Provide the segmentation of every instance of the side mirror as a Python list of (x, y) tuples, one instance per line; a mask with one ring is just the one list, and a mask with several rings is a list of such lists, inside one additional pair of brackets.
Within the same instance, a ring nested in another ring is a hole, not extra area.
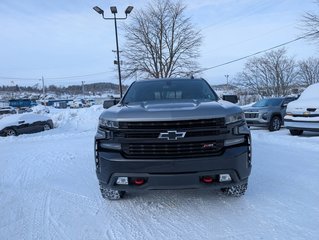
[(232, 103), (238, 103), (238, 96), (236, 95), (223, 95), (222, 99), (226, 101), (228, 101)]
[(281, 107), (286, 108), (288, 104), (286, 103), (285, 103), (281, 105), (283, 106)]
[(107, 109), (119, 103), (120, 99), (119, 98), (115, 98), (113, 99), (105, 100), (103, 103), (103, 108), (106, 109)]

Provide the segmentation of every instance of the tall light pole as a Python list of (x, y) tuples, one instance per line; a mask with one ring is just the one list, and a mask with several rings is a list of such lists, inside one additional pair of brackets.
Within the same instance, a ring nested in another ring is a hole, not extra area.
[(131, 13), (132, 9), (133, 11), (133, 6), (128, 6), (125, 11), (125, 15), (126, 15), (124, 18), (116, 18), (117, 10), (116, 6), (111, 6), (110, 9), (114, 17), (112, 18), (108, 18), (104, 17), (104, 10), (103, 10), (97, 6), (96, 6), (92, 8), (98, 13), (102, 15), (103, 19), (108, 20), (114, 20), (115, 28), (116, 44), (117, 62), (118, 67), (119, 85), (120, 96), (122, 99), (122, 92), (121, 73), (120, 65), (119, 46), (118, 41), (117, 24), (117, 20), (123, 20), (127, 19), (127, 15)]
[(227, 74), (224, 76), (226, 77), (226, 81), (227, 85), (225, 86), (227, 86), (227, 90), (229, 90), (229, 82), (228, 84), (229, 75)]
[(85, 81), (81, 81), (82, 83), (82, 94), (84, 98), (84, 85)]
[(43, 99), (45, 96), (45, 89), (44, 78), (42, 75), (41, 79), (38, 80), (42, 81), (42, 89)]

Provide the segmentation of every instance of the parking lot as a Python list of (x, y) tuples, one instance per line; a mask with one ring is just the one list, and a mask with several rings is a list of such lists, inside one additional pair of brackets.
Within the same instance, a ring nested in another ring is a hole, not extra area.
[(301, 136), (291, 136), (286, 128), (274, 133), (263, 129), (252, 129), (253, 149), (253, 169), (247, 193), (241, 198), (226, 197), (218, 191), (181, 190), (177, 191), (152, 191), (144, 193), (132, 193), (122, 200), (110, 202), (103, 199), (100, 194), (94, 168), (93, 147), (93, 139), (95, 132), (95, 119), (89, 121), (86, 110), (74, 110), (70, 114), (72, 122), (62, 115), (56, 115), (52, 118), (59, 123), (59, 127), (52, 130), (31, 135), (23, 135), (16, 137), (0, 138), (1, 153), (0, 166), (0, 207), (2, 212), (0, 222), (0, 239), (316, 239), (319, 234), (319, 209), (317, 205), (319, 198), (319, 177), (318, 173), (319, 161), (319, 134), (307, 133)]

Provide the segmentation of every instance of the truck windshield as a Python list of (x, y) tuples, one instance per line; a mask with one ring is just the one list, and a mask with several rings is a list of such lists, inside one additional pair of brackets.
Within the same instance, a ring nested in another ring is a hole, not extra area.
[(167, 100), (171, 101), (185, 99), (197, 100), (206, 101), (218, 101), (218, 98), (216, 94), (204, 80), (198, 79), (187, 79), (183, 80), (158, 80), (142, 81), (133, 83), (129, 89), (123, 100), (124, 104), (135, 102), (154, 101), (163, 101)]
[(281, 104), (283, 100), (284, 99), (278, 98), (273, 98), (271, 99), (263, 99), (257, 102), (252, 106), (255, 107), (262, 107), (273, 106), (277, 106), (281, 105)]

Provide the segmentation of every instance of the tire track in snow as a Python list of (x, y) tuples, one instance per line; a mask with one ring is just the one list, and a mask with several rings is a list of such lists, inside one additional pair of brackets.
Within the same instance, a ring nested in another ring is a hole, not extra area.
[(48, 225), (46, 217), (46, 211), (47, 199), (49, 195), (49, 191), (48, 191), (44, 193), (40, 192), (37, 197), (32, 199), (37, 201), (35, 203), (33, 206), (35, 206), (35, 209), (33, 209), (34, 214), (33, 214), (31, 225), (31, 234), (32, 232), (31, 238), (36, 240), (39, 239), (45, 239), (46, 234), (45, 233), (47, 230)]
[[(189, 225), (198, 230), (197, 237), (203, 239), (208, 239), (204, 234), (205, 230), (205, 226), (192, 222), (190, 218), (185, 218), (185, 212), (187, 216), (187, 211), (184, 211), (184, 208), (192, 208), (193, 200), (191, 199), (184, 201), (187, 204), (183, 204), (183, 209), (176, 212), (175, 210), (180, 207), (174, 201), (179, 202), (178, 195), (174, 196), (171, 199), (164, 196), (162, 197), (158, 194), (155, 193), (155, 201), (149, 201), (148, 198), (153, 196), (145, 196), (137, 197), (131, 196), (126, 200), (124, 199), (119, 202), (114, 202), (102, 201), (105, 205), (102, 207), (107, 215), (111, 215), (113, 217), (112, 228), (106, 232), (109, 239), (120, 239), (125, 237), (124, 233), (122, 237), (118, 232), (123, 233), (122, 229), (126, 230), (126, 236), (130, 236), (130, 239), (153, 239), (155, 235), (157, 239), (185, 239), (185, 229), (180, 225), (184, 223), (185, 226)], [(117, 230), (117, 237), (115, 234), (112, 229), (118, 229)], [(175, 213), (172, 216), (168, 216), (173, 212)]]
[[(66, 227), (64, 225), (59, 223), (55, 220), (53, 215), (52, 214), (50, 209), (51, 203), (51, 196), (52, 192), (50, 190), (50, 193), (47, 199), (46, 200), (46, 207), (45, 212), (46, 210), (46, 216), (51, 224), (52, 224), (52, 226), (55, 230), (56, 234), (57, 232), (59, 237), (58, 239), (62, 240), (66, 240), (66, 239), (70, 240), (70, 239), (66, 234), (64, 230), (62, 230)], [(48, 225), (47, 228), (48, 230), (50, 227), (50, 225)], [(47, 234), (46, 236), (48, 236)], [(51, 233), (50, 234), (51, 236)]]
[(50, 189), (46, 189), (45, 193), (38, 194), (38, 198), (34, 205), (35, 207), (33, 210), (34, 212), (31, 223), (31, 239), (40, 239), (38, 240), (47, 239), (58, 239), (62, 240), (71, 239), (67, 235), (64, 230), (63, 230), (65, 226), (57, 222), (51, 212), (51, 206), (52, 192)]
[(137, 240), (144, 239), (152, 239), (152, 236), (149, 236), (147, 231), (144, 229), (138, 228), (138, 218), (141, 216), (134, 217), (134, 214), (131, 213), (134, 208), (134, 203), (129, 203), (131, 202), (125, 200), (117, 202), (113, 201), (108, 201), (99, 196), (99, 210), (100, 208), (99, 214), (103, 217), (112, 216), (112, 220), (109, 225), (111, 226), (110, 228), (105, 230), (105, 235), (108, 239), (112, 240), (131, 239)]

